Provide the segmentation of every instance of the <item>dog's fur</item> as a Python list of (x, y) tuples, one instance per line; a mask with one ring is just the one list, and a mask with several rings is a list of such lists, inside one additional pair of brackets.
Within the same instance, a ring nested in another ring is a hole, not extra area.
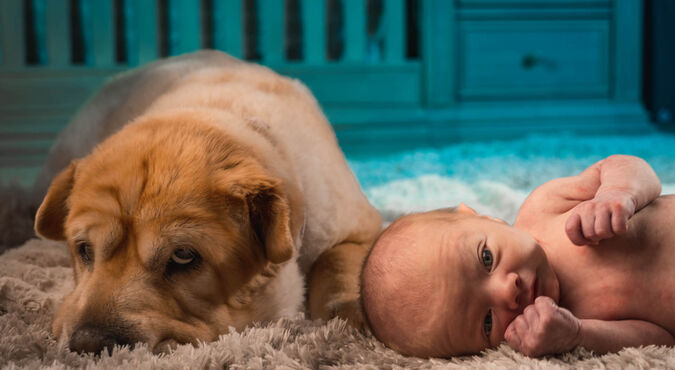
[(203, 51), (156, 62), (114, 78), (95, 95), (62, 133), (35, 188), (41, 192), (52, 182), (36, 215), (35, 228), (39, 236), (69, 242), (77, 287), (65, 300), (54, 320), (53, 330), (63, 344), (79, 352), (97, 352), (113, 345), (146, 341), (158, 352), (179, 344), (213, 340), (231, 328), (240, 329), (255, 321), (271, 320), (301, 310), (304, 297), (303, 275), (307, 276), (310, 315), (326, 319), (340, 314), (357, 326), (362, 323), (358, 300), (358, 276), (361, 260), (380, 229), (380, 216), (364, 197), (337, 144), (336, 138), (310, 91), (300, 83), (278, 75), (264, 67), (239, 61), (217, 51)]

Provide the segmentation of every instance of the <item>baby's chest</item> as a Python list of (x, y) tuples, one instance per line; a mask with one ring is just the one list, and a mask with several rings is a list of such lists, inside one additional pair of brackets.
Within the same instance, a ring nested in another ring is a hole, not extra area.
[(584, 319), (617, 320), (630, 318), (640, 313), (642, 304), (640, 302), (644, 303), (650, 294), (640, 283), (630, 282), (627, 278), (607, 275), (602, 276), (592, 273), (585, 275), (583, 280), (579, 279), (569, 280), (563, 284), (564, 290), (560, 304), (570, 310), (576, 317)]
[(563, 270), (560, 274), (563, 300), (561, 304), (569, 309), (579, 318), (610, 320), (638, 319), (654, 322), (666, 326), (671, 317), (675, 317), (675, 265), (668, 267), (667, 261), (654, 260), (651, 256), (643, 256), (638, 253), (630, 254), (615, 253), (616, 251), (605, 253), (601, 249), (588, 254), (581, 250), (573, 256), (569, 256)]

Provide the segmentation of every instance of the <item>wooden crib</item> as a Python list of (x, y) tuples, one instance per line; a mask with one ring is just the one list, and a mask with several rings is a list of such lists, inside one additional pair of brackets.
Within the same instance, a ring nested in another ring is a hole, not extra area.
[(221, 49), (235, 56), (267, 65), (283, 74), (299, 78), (313, 90), (335, 128), (342, 146), (350, 154), (427, 145), (442, 145), (455, 140), (514, 137), (533, 132), (569, 130), (576, 132), (647, 132), (646, 116), (639, 100), (641, 84), (641, 2), (633, 0), (127, 0), (0, 0), (0, 180), (16, 177), (27, 184), (46, 155), (51, 142), (79, 106), (108, 76), (165, 56), (175, 55), (203, 48)]

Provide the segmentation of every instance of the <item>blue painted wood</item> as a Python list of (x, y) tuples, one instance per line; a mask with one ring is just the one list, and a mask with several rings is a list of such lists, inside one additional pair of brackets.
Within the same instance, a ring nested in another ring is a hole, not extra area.
[(504, 20), (511, 19), (518, 20), (551, 19), (555, 20), (570, 19), (610, 19), (612, 11), (612, 4), (610, 0), (584, 0), (580, 1), (560, 0), (513, 1), (509, 0), (488, 1), (480, 0), (469, 0), (467, 1), (459, 1), (457, 15), (460, 20)]
[(38, 66), (46, 64), (47, 57), (46, 34), (46, 0), (33, 0), (33, 17), (36, 47), (37, 61)]
[[(92, 4), (92, 0), (82, 0), (74, 4), (79, 8), (71, 10), (79, 13), (80, 24), (78, 25), (71, 24), (71, 33), (75, 26), (80, 27), (82, 34), (83, 44), (84, 63), (87, 65), (93, 65), (93, 60), (95, 52), (95, 46), (92, 40), (94, 31), (95, 23), (93, 19), (91, 6)], [(114, 45), (113, 40), (108, 40), (107, 45), (109, 43), (111, 50)], [(112, 18), (112, 14), (108, 14), (108, 18)]]
[(405, 4), (403, 0), (388, 0), (383, 2), (384, 8), (384, 21), (386, 25), (385, 38), (385, 60), (390, 63), (399, 63), (403, 61), (405, 57), (406, 38), (405, 9)]
[(467, 21), (460, 24), (459, 96), (464, 99), (486, 98), (490, 97), (506, 99), (518, 97), (608, 97), (609, 39), (609, 22), (600, 20), (566, 21), (548, 21), (504, 21), (482, 22)]
[(69, 27), (68, 22), (70, 18), (69, 14), (70, 8), (68, 1), (55, 1), (51, 0), (46, 2), (46, 20), (45, 33), (47, 56), (47, 64), (51, 67), (64, 67), (70, 65), (71, 57), (71, 51)]
[(83, 20), (86, 27), (84, 27), (85, 49), (85, 59), (88, 63), (96, 66), (107, 67), (115, 64), (114, 38), (113, 19), (113, 5), (112, 0), (81, 0)]
[(280, 64), (285, 60), (285, 49), (284, 12), (283, 1), (277, 0), (258, 0), (258, 10), (260, 13), (259, 23), (260, 31), (260, 40), (261, 44), (260, 51), (264, 63), (271, 65)]
[[(458, 58), (456, 43), (456, 9), (446, 0), (421, 0), (422, 26), (422, 34), (421, 47), (424, 66), (424, 73), (422, 82), (424, 86), (422, 98), (425, 106), (430, 108), (447, 107), (455, 104), (456, 78), (455, 62)], [(429, 37), (423, 35), (434, 35)]]
[(410, 62), (393, 65), (354, 65), (347, 63), (339, 63), (320, 66), (309, 66), (302, 64), (291, 64), (279, 65), (275, 69), (283, 74), (300, 79), (308, 86), (320, 102), (325, 106), (354, 107), (374, 107), (383, 108), (396, 106), (401, 107), (416, 107), (420, 105), (421, 90), (420, 77), (421, 67), (419, 62)]
[(642, 45), (641, 38), (643, 6), (642, 1), (626, 0), (616, 0), (615, 4), (613, 21), (615, 33), (613, 49), (614, 71), (613, 69), (614, 84), (612, 92), (615, 100), (622, 101), (634, 101), (640, 99), (642, 81), (641, 77), (642, 63)]
[[(138, 29), (136, 26), (137, 21), (136, 16), (135, 2), (125, 1), (122, 4), (122, 11), (124, 16), (123, 29), (123, 37), (125, 41), (125, 48), (126, 60), (125, 64), (129, 66), (136, 66), (139, 62), (139, 52)], [(152, 18), (146, 21), (152, 21)]]
[(142, 64), (155, 60), (159, 56), (158, 47), (159, 40), (157, 30), (158, 26), (157, 9), (157, 5), (156, 1), (145, 0), (147, 1), (140, 1), (126, 2), (125, 5), (130, 4), (132, 9), (130, 12), (133, 16), (128, 23), (132, 37), (129, 37), (129, 65)]
[(300, 2), (301, 10), (301, 17), (303, 28), (303, 58), (306, 63), (311, 64), (322, 64), (326, 62), (326, 3), (322, 0), (305, 0)]
[(19, 31), (24, 29), (23, 2), (20, 0), (0, 0), (0, 60), (3, 67), (22, 67), (25, 63), (25, 35)]
[(467, 8), (469, 9), (460, 8), (457, 13), (460, 20), (503, 20), (507, 19), (520, 20), (525, 20), (544, 19), (548, 18), (557, 20), (566, 19), (572, 19), (576, 20), (585, 19), (608, 19), (612, 16), (612, 11), (610, 7), (589, 8), (546, 8), (536, 7), (534, 8)]
[(347, 62), (363, 62), (365, 58), (366, 23), (366, 8), (364, 0), (343, 0), (344, 6), (344, 24), (345, 46), (343, 61)]
[[(339, 62), (326, 61), (326, 0), (303, 0), (299, 2), (303, 39), (303, 61), (285, 61), (284, 0), (257, 0), (258, 49), (262, 52), (264, 62), (283, 74), (303, 80), (315, 94), (336, 129), (341, 144), (349, 151), (365, 147), (372, 151), (374, 141), (384, 149), (397, 146), (440, 145), (451, 140), (501, 138), (535, 132), (559, 131), (636, 133), (649, 131), (645, 113), (639, 102), (641, 4), (633, 0), (420, 0), (420, 59), (406, 60), (405, 0), (383, 0), (384, 11), (374, 40), (384, 43), (384, 57), (367, 55), (366, 0), (342, 0), (344, 54)], [(26, 43), (7, 35), (21, 28), (22, 16), (10, 17), (4, 7), (20, 8), (21, 0), (0, 0), (0, 39), (2, 49), (0, 75), (0, 174), (8, 168), (23, 176), (44, 159), (51, 140), (88, 96), (107, 78), (134, 65), (157, 59), (160, 38), (168, 37), (170, 55), (202, 48), (201, 0), (169, 0), (168, 36), (158, 34), (157, 0), (124, 0), (127, 66), (116, 66), (111, 5), (115, 0), (80, 0), (88, 13), (83, 17), (85, 42), (93, 52), (86, 66), (71, 64), (68, 0), (32, 0), (39, 66), (23, 67)], [(244, 55), (242, 0), (212, 0), (213, 46), (240, 56)], [(98, 19), (96, 14), (108, 13), (107, 20)], [(549, 57), (556, 68), (547, 69)]]
[(214, 36), (214, 47), (219, 50), (223, 50), (236, 57), (243, 57), (243, 28), (242, 19), (244, 18), (241, 0), (214, 0), (213, 4)]
[(489, 6), (496, 7), (536, 6), (541, 7), (567, 7), (576, 5), (586, 7), (610, 7), (613, 0), (572, 0), (574, 1), (566, 0), (532, 0), (528, 1), (514, 0), (457, 0), (458, 5), (462, 7), (472, 6), (483, 7)]
[(177, 55), (201, 49), (200, 7), (200, 2), (193, 0), (169, 0), (170, 46), (169, 55)]

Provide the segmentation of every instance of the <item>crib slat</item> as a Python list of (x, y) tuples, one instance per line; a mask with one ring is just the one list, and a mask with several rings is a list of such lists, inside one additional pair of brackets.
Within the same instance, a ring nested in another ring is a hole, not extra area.
[(201, 45), (200, 14), (200, 2), (192, 0), (169, 0), (170, 26), (170, 55), (176, 55), (185, 53), (200, 49)]
[(47, 60), (47, 52), (45, 32), (46, 18), (46, 0), (33, 0), (33, 23), (35, 35), (35, 45), (37, 57), (37, 61), (39, 65), (44, 65)]
[(89, 44), (86, 47), (86, 60), (95, 66), (109, 66), (115, 64), (114, 45), (115, 45), (113, 23), (113, 5), (111, 0), (83, 0), (82, 6), (86, 6), (88, 11), (86, 16), (85, 23), (88, 29), (84, 32), (90, 32), (91, 37), (86, 38)]
[(129, 59), (132, 63), (136, 61), (141, 64), (154, 60), (158, 57), (158, 43), (157, 26), (158, 22), (157, 9), (157, 1), (151, 0), (137, 0), (132, 2), (133, 6), (135, 33), (135, 39), (137, 43), (137, 57), (130, 52)]
[(242, 26), (243, 12), (241, 0), (214, 0), (213, 6), (214, 18), (214, 48), (225, 51), (236, 57), (242, 57), (243, 51), (243, 39)]
[(46, 1), (46, 24), (45, 31), (47, 55), (47, 64), (51, 66), (60, 67), (66, 66), (70, 64), (71, 54), (69, 27), (68, 23), (70, 19), (69, 8), (69, 1), (55, 1)]
[(285, 34), (284, 29), (284, 2), (280, 0), (259, 0), (258, 10), (260, 15), (259, 21), (261, 38), (261, 52), (264, 63), (269, 64), (279, 63), (283, 61), (285, 48), (284, 41)]
[[(122, 37), (124, 38), (125, 42), (126, 65), (131, 66), (138, 65), (138, 49), (137, 26), (136, 27), (137, 21), (135, 15), (135, 2), (125, 1), (122, 4), (122, 12), (124, 17), (124, 21), (122, 25)], [(119, 62), (116, 57), (115, 63)], [(119, 43), (119, 40), (115, 41)]]
[(321, 64), (325, 62), (326, 58), (326, 5), (325, 0), (305, 0), (300, 2), (301, 10), (301, 18), (303, 26), (303, 40), (302, 44), (303, 50), (303, 59), (308, 63)]
[(363, 61), (365, 52), (366, 16), (366, 8), (364, 0), (344, 0), (344, 13), (345, 45), (344, 60), (350, 62), (359, 61)]
[(404, 58), (404, 49), (406, 41), (405, 36), (406, 32), (405, 15), (404, 17), (405, 4), (403, 0), (388, 0), (384, 2), (384, 21), (386, 22), (385, 37), (385, 59), (387, 62), (394, 63), (402, 62)]
[(0, 30), (0, 56), (3, 66), (16, 67), (24, 65), (26, 57), (24, 27), (23, 1), (19, 0), (0, 0), (0, 25), (3, 27)]

